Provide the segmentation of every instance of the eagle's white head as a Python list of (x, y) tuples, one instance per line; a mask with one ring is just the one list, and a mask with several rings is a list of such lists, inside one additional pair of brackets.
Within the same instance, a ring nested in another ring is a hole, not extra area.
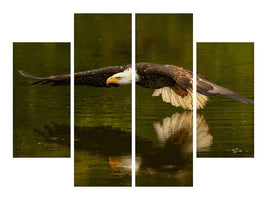
[[(124, 85), (131, 84), (132, 80), (132, 70), (133, 69), (129, 68), (124, 71), (119, 73), (117, 73), (110, 77), (106, 80), (106, 85), (112, 84), (113, 82), (113, 84)], [(136, 72), (135, 74), (135, 78), (137, 81), (139, 76)]]

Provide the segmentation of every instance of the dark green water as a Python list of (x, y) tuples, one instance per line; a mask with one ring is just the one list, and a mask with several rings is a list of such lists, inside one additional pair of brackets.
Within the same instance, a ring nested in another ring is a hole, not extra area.
[[(18, 69), (23, 70), (35, 76), (48, 76), (58, 74), (66, 74), (70, 72), (70, 43), (14, 43), (13, 48), (13, 157), (70, 157), (70, 143), (69, 139), (70, 135), (70, 87), (53, 87), (49, 85), (35, 85), (31, 86), (29, 80), (18, 73)], [(66, 127), (64, 128), (57, 128), (59, 127)]]
[[(131, 85), (115, 88), (101, 88), (81, 86), (75, 86), (75, 186), (127, 186), (131, 185)], [(88, 14), (75, 14), (75, 71), (78, 72), (107, 66), (118, 65), (125, 65), (131, 63), (131, 15), (121, 14), (122, 15)]]
[[(192, 141), (192, 128), (191, 113), (184, 113), (183, 109), (174, 107), (169, 104), (163, 102), (160, 97), (152, 97), (153, 90), (143, 88), (136, 86), (136, 133), (137, 137), (136, 150), (136, 162), (138, 166), (136, 173), (136, 186), (191, 186), (193, 182)], [(136, 19), (136, 62), (148, 62), (162, 64), (172, 64), (192, 70), (193, 15), (189, 14), (177, 14), (159, 15), (147, 14), (137, 14)]]
[[(198, 152), (198, 157), (254, 157), (254, 105), (237, 102), (233, 100), (217, 97), (211, 97), (204, 110), (199, 110), (198, 113), (204, 116), (209, 127), (209, 131), (213, 138), (213, 142), (208, 151)], [(197, 67), (198, 73), (207, 77), (213, 82), (217, 84), (232, 90), (253, 101), (254, 99), (254, 48), (253, 43), (198, 43), (197, 48)]]

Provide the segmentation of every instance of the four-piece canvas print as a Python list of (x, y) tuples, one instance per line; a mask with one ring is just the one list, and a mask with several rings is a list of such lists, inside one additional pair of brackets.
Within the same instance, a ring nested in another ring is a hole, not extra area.
[[(193, 186), (193, 109), (197, 108), (196, 121), (196, 144), (197, 158), (206, 157), (254, 157), (254, 43), (197, 42), (196, 91), (196, 105), (193, 107), (193, 76), (193, 14), (135, 14), (135, 43), (132, 43), (132, 14), (74, 14), (74, 44), (66, 43), (22, 43), (17, 42), (13, 44), (13, 106), (14, 110), (13, 131), (13, 157), (70, 157), (70, 92), (71, 76), (74, 75), (74, 156), (74, 186), (132, 186), (132, 170), (135, 170), (135, 186)], [(136, 84), (135, 97), (135, 157), (132, 157), (132, 92), (131, 84)], [(70, 74), (70, 45), (74, 45), (74, 74)], [(135, 72), (132, 68), (132, 48), (135, 44)], [(135, 169), (132, 169), (132, 160), (135, 159)], [(134, 74), (135, 80), (131, 80)]]

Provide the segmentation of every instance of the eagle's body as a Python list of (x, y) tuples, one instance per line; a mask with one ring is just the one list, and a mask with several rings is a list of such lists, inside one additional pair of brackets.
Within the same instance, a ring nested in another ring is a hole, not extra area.
[[(158, 96), (161, 94), (164, 102), (170, 103), (174, 106), (178, 107), (180, 106), (186, 109), (193, 110), (193, 75), (191, 71), (172, 65), (164, 65), (148, 63), (136, 63), (135, 81), (137, 85), (147, 88), (154, 89), (152, 96)], [(123, 85), (127, 84), (131, 84), (132, 76), (131, 64), (124, 66), (112, 66), (81, 72), (75, 73), (74, 76), (75, 85), (82, 85), (100, 87), (106, 87)], [(209, 96), (213, 95), (233, 99), (245, 103), (253, 103), (252, 101), (228, 89), (215, 84), (210, 81), (206, 78), (200, 75), (197, 75), (197, 108), (204, 108)], [(70, 74), (53, 76), (41, 78), (39, 77), (35, 77), (23, 71), (19, 71), (23, 76), (36, 80), (31, 84), (41, 84), (52, 83), (52, 85), (70, 85)]]

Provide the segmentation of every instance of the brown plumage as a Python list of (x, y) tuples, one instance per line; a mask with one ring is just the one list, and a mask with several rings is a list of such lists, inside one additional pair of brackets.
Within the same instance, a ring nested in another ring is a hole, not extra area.
[[(193, 78), (193, 74), (191, 71), (172, 65), (163, 65), (148, 63), (137, 63), (136, 66), (137, 74), (141, 76), (140, 79), (136, 84), (148, 88), (156, 89), (152, 96), (159, 96), (161, 93), (163, 101), (168, 102), (175, 106), (182, 106), (183, 108), (192, 110), (192, 105), (193, 101), (192, 98)], [(197, 75), (197, 108), (203, 108), (207, 101), (209, 96), (217, 96), (222, 97), (229, 98), (245, 103), (253, 103), (252, 101), (240, 95), (233, 91), (215, 84), (210, 81), (205, 77), (201, 75)], [(173, 95), (173, 91), (177, 96)]]
[[(136, 84), (142, 87), (154, 89), (152, 96), (157, 96), (161, 95), (164, 102), (168, 102), (177, 107), (180, 106), (186, 109), (193, 110), (193, 73), (190, 71), (174, 65), (164, 65), (148, 63), (142, 62), (144, 63), (136, 63)], [(125, 72), (131, 70), (131, 64), (124, 66), (112, 66), (76, 73), (74, 75), (75, 85), (82, 85), (100, 87), (104, 87), (117, 86), (121, 84), (131, 84), (131, 74), (127, 73), (127, 82), (120, 81)], [(197, 108), (203, 108), (207, 101), (209, 96), (216, 96), (228, 98), (245, 103), (252, 103), (254, 102), (228, 89), (213, 83), (203, 76), (197, 74)], [(36, 80), (31, 84), (43, 84), (50, 83), (53, 85), (70, 85), (70, 74), (63, 75), (51, 76), (42, 78), (33, 76), (23, 71), (18, 70), (23, 76)], [(109, 78), (112, 77), (112, 80)]]

